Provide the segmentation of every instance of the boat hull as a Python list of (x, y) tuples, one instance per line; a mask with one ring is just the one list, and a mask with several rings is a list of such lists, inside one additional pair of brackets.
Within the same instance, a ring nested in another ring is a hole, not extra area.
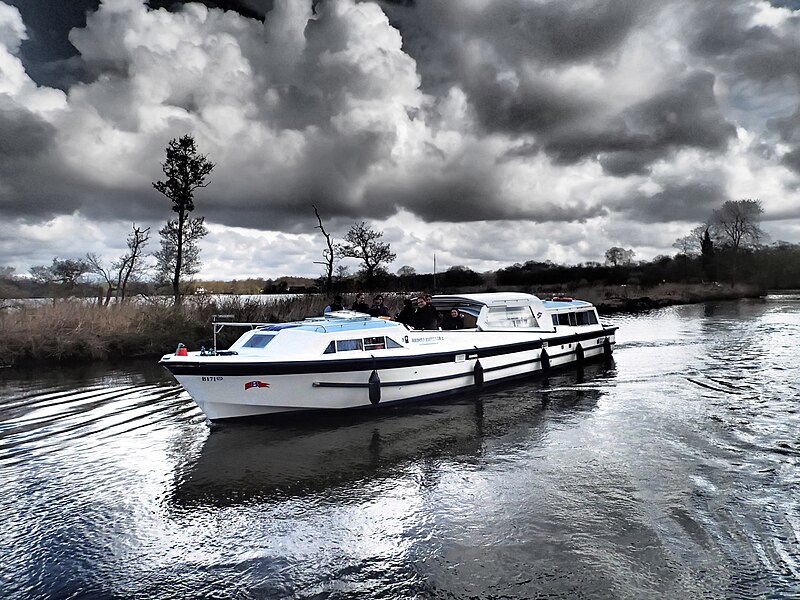
[(549, 370), (599, 358), (613, 351), (615, 327), (549, 340), (531, 339), (481, 348), (476, 346), (426, 354), (346, 360), (245, 362), (237, 361), (162, 361), (211, 421), (312, 410), (342, 410), (423, 400), (452, 394), (521, 377), (540, 375)]

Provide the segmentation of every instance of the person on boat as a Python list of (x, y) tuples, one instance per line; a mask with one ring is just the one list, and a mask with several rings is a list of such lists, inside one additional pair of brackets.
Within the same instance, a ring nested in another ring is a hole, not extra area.
[(334, 295), (331, 303), (324, 308), (324, 313), (328, 313), (334, 311), (339, 311), (343, 310), (342, 297), (341, 295)]
[(464, 318), (456, 307), (452, 307), (449, 312), (442, 321), (441, 326), (442, 330), (451, 330), (464, 329), (465, 325)]
[(370, 307), (366, 304), (365, 300), (365, 296), (363, 293), (359, 293), (356, 295), (356, 299), (351, 308), (351, 310), (361, 313), (370, 314)]
[(438, 313), (434, 306), (430, 303), (430, 296), (420, 295), (417, 300), (417, 308), (414, 317), (413, 325), (414, 329), (424, 330), (425, 329), (439, 329)]
[(415, 311), (413, 303), (410, 299), (407, 298), (403, 300), (403, 309), (399, 312), (395, 318), (395, 320), (399, 322), (408, 326), (413, 326), (414, 318)]
[(389, 311), (384, 305), (384, 300), (382, 295), (378, 295), (374, 297), (372, 306), (369, 310), (369, 314), (373, 317), (389, 317), (390, 315)]

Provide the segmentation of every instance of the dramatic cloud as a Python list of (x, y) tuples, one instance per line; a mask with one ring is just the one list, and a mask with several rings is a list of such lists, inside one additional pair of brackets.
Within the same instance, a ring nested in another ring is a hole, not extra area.
[(334, 235), (341, 237), (353, 221), (368, 220), (384, 231), (398, 257), (393, 269), (405, 264), (429, 271), (433, 252), (445, 263), (488, 269), (532, 259), (565, 262), (600, 260), (609, 245), (634, 246), (640, 259), (671, 252), (671, 244), (726, 199), (760, 198), (768, 225), (791, 234), (800, 218), (800, 14), (795, 2), (663, 0), (439, 0), (435, 2), (331, 0), (225, 0), (193, 2), (166, 0), (84, 0), (56, 5), (42, 0), (0, 0), (0, 262), (22, 270), (68, 252), (75, 224), (84, 223), (80, 253), (91, 251), (115, 257), (132, 222), (157, 228), (170, 216), (169, 203), (153, 189), (168, 140), (189, 133), (216, 166), (209, 186), (196, 194), (197, 215), (205, 216), (212, 232), (204, 243), (205, 276), (316, 274), (322, 243), (311, 206), (317, 205)]

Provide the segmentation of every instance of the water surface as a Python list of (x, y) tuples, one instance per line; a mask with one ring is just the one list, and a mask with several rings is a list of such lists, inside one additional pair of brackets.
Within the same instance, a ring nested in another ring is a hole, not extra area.
[(0, 587), (4, 598), (646, 598), (800, 598), (800, 396), (795, 355), (800, 339), (800, 295), (776, 295), (760, 300), (693, 305), (607, 319), (621, 326), (614, 362), (462, 395), (452, 400), (327, 417), (285, 419), (209, 427), (190, 399), (160, 367), (149, 362), (78, 369), (0, 370)]

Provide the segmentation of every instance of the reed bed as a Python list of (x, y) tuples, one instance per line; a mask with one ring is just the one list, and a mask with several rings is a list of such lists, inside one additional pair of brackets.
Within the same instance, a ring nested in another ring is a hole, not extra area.
[[(149, 299), (105, 307), (74, 299), (40, 305), (0, 307), (0, 365), (61, 361), (116, 360), (139, 357), (157, 357), (174, 350), (179, 341), (191, 349), (213, 346), (212, 323), (213, 315), (231, 315), (233, 321), (267, 323), (291, 321), (322, 314), (330, 299), (323, 295), (305, 295), (282, 299), (274, 302), (264, 302), (260, 299), (235, 296), (216, 298), (194, 297), (180, 310), (174, 310), (169, 300)], [(242, 331), (232, 329), (223, 332), (218, 341), (220, 347), (227, 347)], [(399, 301), (391, 293), (386, 298), (391, 311)], [(345, 296), (345, 304), (350, 305), (356, 296)]]

